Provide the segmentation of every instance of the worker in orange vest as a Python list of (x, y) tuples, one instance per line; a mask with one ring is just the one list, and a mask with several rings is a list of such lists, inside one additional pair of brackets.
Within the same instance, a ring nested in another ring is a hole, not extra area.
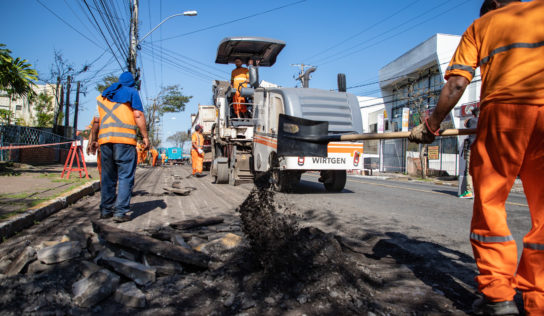
[(144, 158), (143, 153), (145, 145), (144, 144), (142, 141), (138, 141), (136, 148), (137, 150), (137, 164), (139, 165), (143, 163), (145, 159)]
[(240, 58), (236, 58), (235, 61), (236, 68), (231, 72), (231, 85), (236, 91), (233, 97), (232, 103), (236, 117), (241, 118), (246, 117), (247, 107), (245, 103), (246, 99), (240, 95), (240, 90), (242, 87), (246, 87), (249, 80), (248, 68), (242, 67), (243, 63)]
[[(544, 1), (485, 0), (479, 17), (465, 32), (445, 74), (447, 82), (442, 90), (436, 107), (429, 118), (411, 131), (410, 140), (420, 143), (431, 143), (437, 134), (442, 121), (456, 105), (475, 73), (476, 68), (480, 66), (481, 80), (481, 92), (480, 111), (475, 141), (471, 147), (470, 172), (473, 178), (474, 198), (473, 214), (470, 231), (470, 240), (479, 272), (476, 279), (481, 297), (473, 303), (473, 312), (477, 315), (518, 315), (518, 309), (513, 299), (516, 293), (516, 288), (522, 291), (526, 315), (544, 315), (544, 187), (541, 182), (544, 177), (544, 63), (541, 58), (544, 54)], [(518, 263), (516, 243), (507, 225), (506, 201), (513, 184), (518, 175), (522, 180), (531, 216), (532, 228), (524, 238), (522, 255)]]
[(131, 219), (127, 213), (130, 209), (130, 202), (134, 180), (137, 161), (136, 145), (138, 128), (143, 138), (144, 148), (149, 148), (149, 141), (143, 108), (138, 91), (134, 88), (135, 84), (134, 78), (130, 72), (124, 72), (119, 78), (118, 82), (113, 84), (97, 97), (100, 125), (99, 131), (93, 135), (93, 139), (98, 139), (98, 146), (94, 142), (91, 146), (91, 151), (97, 151), (99, 145), (101, 153), (101, 164), (102, 168), (101, 179), (101, 190), (100, 217), (105, 219), (113, 216), (114, 222), (124, 222)]
[(191, 151), (192, 167), (192, 175), (198, 177), (202, 176), (203, 164), (204, 153), (203, 149), (204, 139), (202, 133), (202, 126), (196, 124), (195, 131), (192, 135), (192, 147)]
[(156, 165), (156, 163), (158, 155), (158, 151), (154, 148), (153, 147), (150, 151), (152, 158), (152, 167), (155, 167)]
[(166, 155), (164, 151), (160, 154), (161, 158), (161, 165), (165, 165)]

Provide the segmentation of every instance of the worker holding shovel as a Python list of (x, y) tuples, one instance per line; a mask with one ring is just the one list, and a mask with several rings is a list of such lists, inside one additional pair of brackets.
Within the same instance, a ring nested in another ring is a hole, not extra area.
[[(445, 74), (447, 82), (442, 90), (438, 103), (431, 116), (412, 130), (410, 140), (419, 143), (431, 143), (437, 134), (441, 122), (457, 103), (474, 75), (476, 67), (480, 67), (482, 81), (480, 109), (476, 140), (471, 149), (470, 171), (473, 177), (475, 196), (470, 238), (479, 274), (476, 278), (479, 291), (484, 295), (472, 305), (476, 315), (518, 315), (518, 310), (513, 300), (517, 288), (523, 291), (524, 304), (527, 315), (544, 315), (544, 186), (540, 183), (544, 177), (544, 49), (544, 1), (523, 2), (508, 0), (486, 0), (482, 7), (480, 17), (466, 30)], [(516, 244), (507, 225), (505, 203), (514, 181), (519, 174), (522, 180), (532, 219), (532, 230), (524, 237), (522, 256), (518, 264)]]

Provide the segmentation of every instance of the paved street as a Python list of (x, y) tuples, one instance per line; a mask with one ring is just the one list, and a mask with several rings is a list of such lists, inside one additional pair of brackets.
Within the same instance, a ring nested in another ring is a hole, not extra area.
[[(327, 193), (317, 180), (318, 174), (306, 174), (294, 193), (275, 194), (275, 203), (283, 210), (298, 214), (300, 226), (313, 226), (342, 237), (342, 247), (346, 256), (353, 256), (359, 270), (388, 286), (371, 285), (375, 294), (373, 300), (384, 306), (398, 306), (391, 314), (402, 314), (408, 310), (437, 310), (463, 316), (469, 309), (475, 293), (474, 277), (476, 272), (468, 240), (468, 233), (472, 201), (459, 199), (456, 195), (456, 187), (403, 180), (382, 180), (370, 177), (350, 176), (345, 190), (340, 193)], [(158, 168), (138, 168), (132, 203), (133, 214), (130, 222), (118, 224), (107, 223), (126, 230), (140, 232), (174, 222), (198, 217), (221, 216), (227, 225), (240, 226), (240, 215), (235, 210), (248, 196), (253, 185), (248, 183), (237, 186), (213, 184), (210, 176), (199, 178), (188, 177), (191, 169), (187, 166), (170, 166)], [(90, 220), (98, 218), (99, 193), (80, 201), (6, 240), (0, 244), (0, 266), (6, 266), (25, 246), (38, 247), (45, 242), (59, 240), (70, 228), (78, 227), (89, 234), (92, 230)], [(528, 229), (529, 217), (523, 194), (512, 193), (507, 205), (512, 231), (518, 242)], [(163, 286), (160, 282), (145, 289), (151, 310), (162, 310), (161, 298), (168, 297), (167, 306), (176, 306), (180, 300), (191, 300), (189, 292), (176, 290), (180, 297), (171, 296), (168, 291), (182, 285)], [(186, 274), (164, 279), (164, 282), (177, 282), (178, 278), (187, 284), (194, 284), (199, 294), (198, 278), (210, 278), (215, 272), (209, 274)], [(14, 297), (13, 304), (17, 304), (18, 278), (6, 278), (0, 286)], [(173, 185), (194, 190), (187, 196), (165, 194), (163, 188)], [(232, 283), (224, 281), (221, 272), (210, 288), (223, 287)], [(108, 300), (103, 307), (107, 310), (118, 311), (119, 306)], [(215, 305), (204, 304), (215, 311), (225, 307), (220, 301)], [(64, 280), (68, 289), (74, 281), (72, 276)], [(31, 280), (37, 284), (45, 280), (38, 275)], [(32, 305), (39, 301), (39, 296), (32, 296)], [(335, 289), (343, 292), (347, 283)], [(222, 292), (238, 291), (228, 287)], [(19, 310), (18, 305), (13, 305), (11, 310)]]

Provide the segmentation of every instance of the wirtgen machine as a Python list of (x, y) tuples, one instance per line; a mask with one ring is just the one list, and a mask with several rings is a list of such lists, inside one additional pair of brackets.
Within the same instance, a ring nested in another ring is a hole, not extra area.
[[(240, 88), (240, 93), (245, 99), (249, 115), (244, 118), (236, 118), (233, 112), (232, 98), (236, 92), (228, 81), (215, 81), (213, 85), (213, 100), (218, 112), (217, 120), (212, 129), (212, 138), (211, 142), (213, 158), (211, 173), (217, 183), (229, 183), (235, 185), (241, 182), (250, 181), (261, 173), (270, 172), (273, 186), (279, 191), (289, 191), (299, 183), (301, 174), (307, 171), (320, 172), (320, 180), (328, 191), (340, 192), (345, 187), (347, 170), (363, 169), (363, 142), (330, 142), (326, 147), (326, 153), (315, 156), (311, 154), (306, 155), (291, 155), (279, 154), (277, 149), (282, 140), (278, 139), (278, 130), (280, 114), (303, 119), (327, 122), (327, 134), (341, 135), (362, 134), (362, 121), (357, 97), (345, 91), (345, 76), (339, 75), (339, 91), (308, 88), (309, 75), (315, 68), (309, 70), (302, 76), (306, 79), (302, 88), (287, 88), (259, 82), (258, 67), (271, 67), (276, 61), (277, 56), (285, 46), (285, 42), (278, 40), (254, 37), (231, 37), (223, 40), (219, 46), (215, 63), (224, 64), (232, 64), (237, 57), (247, 64), (253, 63), (249, 67), (249, 86)], [(292, 124), (293, 129), (298, 125)]]

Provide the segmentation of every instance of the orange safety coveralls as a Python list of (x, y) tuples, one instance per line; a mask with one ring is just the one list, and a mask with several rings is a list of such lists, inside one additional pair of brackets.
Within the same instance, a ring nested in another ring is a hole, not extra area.
[(164, 152), (160, 154), (161, 158), (161, 164), (164, 165), (166, 157), (165, 153)]
[(156, 166), (156, 162), (157, 160), (158, 154), (157, 150), (153, 148), (150, 152), (151, 152), (152, 158), (152, 166), (154, 167)]
[(242, 113), (247, 113), (247, 107), (244, 103), (246, 102), (245, 98), (240, 95), (239, 86), (246, 87), (247, 85), (246, 81), (249, 79), (249, 72), (248, 68), (240, 67), (241, 68), (236, 68), (232, 71), (231, 76), (231, 83), (233, 87), (236, 91), (235, 95), (233, 97), (233, 106), (235, 114), (238, 116)]
[[(544, 1), (512, 2), (502, 8), (490, 12), (478, 19), (466, 30), (445, 74), (446, 79), (453, 75), (460, 75), (472, 81), (476, 67), (480, 67), (482, 80), (481, 97), (481, 109), (477, 130), (476, 140), (471, 149), (470, 171), (473, 177), (475, 196), (470, 238), (479, 273), (476, 278), (479, 290), (491, 301), (498, 302), (513, 299), (516, 287), (523, 291), (525, 309), (528, 315), (544, 315), (544, 186), (541, 181), (544, 177), (544, 42)], [(515, 179), (519, 175), (522, 180), (531, 216), (532, 228), (524, 238), (522, 256), (518, 265), (516, 244), (507, 225), (505, 203)]]
[(141, 164), (143, 162), (142, 155), (143, 149), (143, 145), (142, 143), (138, 143), (136, 147), (137, 151), (137, 164)]
[(193, 175), (197, 173), (202, 173), (203, 167), (203, 160), (204, 156), (202, 153), (202, 155), (198, 153), (198, 149), (202, 149), (203, 151), (203, 147), (204, 139), (201, 133), (195, 132), (192, 135), (192, 147), (191, 151), (192, 167), (192, 173)]

